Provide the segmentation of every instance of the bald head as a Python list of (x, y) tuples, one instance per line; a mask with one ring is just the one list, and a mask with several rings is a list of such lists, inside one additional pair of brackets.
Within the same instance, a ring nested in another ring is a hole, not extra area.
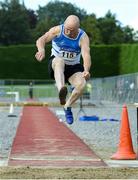
[(80, 24), (80, 21), (78, 17), (74, 15), (71, 15), (67, 17), (64, 23), (65, 26), (69, 26), (69, 27), (74, 29), (75, 28), (79, 28)]
[(71, 15), (67, 17), (64, 23), (64, 31), (65, 35), (71, 38), (76, 38), (78, 34), (79, 31), (80, 21), (78, 17), (74, 15)]

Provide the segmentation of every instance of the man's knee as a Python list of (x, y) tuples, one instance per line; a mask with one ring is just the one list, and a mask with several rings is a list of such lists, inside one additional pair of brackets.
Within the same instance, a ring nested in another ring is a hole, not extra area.
[(83, 81), (83, 79), (79, 81), (78, 82), (76, 86), (76, 89), (80, 90), (78, 91), (83, 91), (86, 85), (86, 80), (84, 79)]
[(55, 57), (52, 62), (52, 68), (55, 69), (56, 67), (61, 68), (59, 67), (64, 68), (65, 64), (63, 59), (59, 57)]
[(85, 80), (81, 82), (80, 85), (80, 86), (83, 91), (86, 85), (86, 81)]

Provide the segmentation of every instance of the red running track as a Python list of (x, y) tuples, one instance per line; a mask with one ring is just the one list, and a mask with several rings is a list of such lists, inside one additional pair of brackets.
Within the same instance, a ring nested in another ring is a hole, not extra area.
[(23, 108), (23, 112), (21, 118), (12, 147), (9, 159), (8, 165), (13, 166), (35, 166), (58, 167), (91, 167), (107, 166), (87, 145), (77, 136), (63, 123), (59, 122), (58, 118), (46, 107), (34, 106), (27, 106)]

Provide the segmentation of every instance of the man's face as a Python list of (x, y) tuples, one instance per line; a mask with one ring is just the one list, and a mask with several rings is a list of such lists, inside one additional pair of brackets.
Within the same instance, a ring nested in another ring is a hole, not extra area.
[(64, 31), (65, 35), (71, 38), (76, 38), (76, 37), (78, 34), (78, 27), (72, 27), (68, 25), (65, 24), (64, 27)]

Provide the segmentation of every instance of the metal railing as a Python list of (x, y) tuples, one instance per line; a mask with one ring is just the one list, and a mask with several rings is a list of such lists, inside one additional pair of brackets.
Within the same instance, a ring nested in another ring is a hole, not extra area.
[[(84, 100), (88, 100), (90, 102), (96, 101), (100, 102), (103, 101), (107, 101), (121, 103), (131, 103), (138, 102), (138, 73), (133, 73), (135, 74), (130, 74), (111, 77), (103, 78), (95, 78), (88, 81), (85, 90), (83, 94), (83, 98)], [(0, 80), (0, 101), (14, 101), (15, 99), (14, 95), (8, 95), (7, 92), (19, 92), (20, 101), (22, 101), (26, 100), (30, 98), (29, 95), (30, 90), (33, 90), (33, 97), (42, 101), (50, 99), (57, 98), (58, 94), (56, 86), (54, 81), (38, 80)], [(30, 87), (30, 81), (34, 85)]]
[(108, 101), (120, 103), (131, 103), (138, 102), (138, 73), (133, 73), (135, 74), (130, 74), (117, 76), (104, 78), (97, 78), (92, 80), (92, 87), (91, 100)]

